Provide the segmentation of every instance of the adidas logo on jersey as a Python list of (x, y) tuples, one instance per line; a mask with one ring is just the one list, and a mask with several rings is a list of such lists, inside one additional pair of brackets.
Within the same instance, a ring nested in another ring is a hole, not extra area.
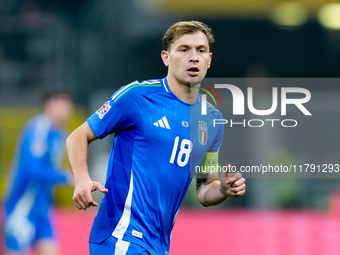
[(158, 127), (158, 126), (162, 128), (171, 129), (168, 122), (166, 117), (164, 117), (166, 116), (162, 117), (162, 119), (158, 120), (159, 121), (153, 123), (153, 125)]

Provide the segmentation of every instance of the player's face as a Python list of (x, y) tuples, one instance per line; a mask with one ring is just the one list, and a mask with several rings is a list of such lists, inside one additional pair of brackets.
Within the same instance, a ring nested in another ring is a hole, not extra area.
[(44, 111), (55, 125), (59, 126), (63, 126), (69, 118), (70, 118), (73, 111), (73, 104), (70, 100), (61, 98), (59, 99), (52, 99), (47, 102), (44, 108)]
[(185, 34), (173, 42), (168, 51), (162, 51), (162, 58), (165, 65), (168, 66), (168, 76), (171, 76), (170, 79), (174, 79), (178, 82), (187, 86), (190, 86), (190, 82), (196, 81), (200, 81), (204, 78), (211, 63), (212, 53), (210, 53), (209, 44), (206, 35), (200, 31), (190, 34)]

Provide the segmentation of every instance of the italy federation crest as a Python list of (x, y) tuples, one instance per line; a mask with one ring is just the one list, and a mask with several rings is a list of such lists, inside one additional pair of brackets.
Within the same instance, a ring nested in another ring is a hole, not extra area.
[(207, 143), (208, 129), (206, 124), (199, 124), (198, 129), (198, 139), (201, 145), (205, 145)]

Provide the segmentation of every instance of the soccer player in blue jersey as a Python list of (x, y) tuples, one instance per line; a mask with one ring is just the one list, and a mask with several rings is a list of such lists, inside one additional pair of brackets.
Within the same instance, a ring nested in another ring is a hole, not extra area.
[[(214, 42), (210, 28), (198, 21), (179, 22), (170, 27), (163, 37), (164, 49), (161, 54), (162, 60), (169, 70), (165, 78), (140, 82), (136, 81), (120, 89), (97, 111), (67, 138), (67, 150), (75, 182), (74, 201), (79, 210), (98, 205), (92, 198), (91, 192), (97, 190), (106, 193), (102, 201), (90, 234), (90, 251), (91, 255), (102, 254), (169, 254), (171, 232), (180, 205), (195, 172), (195, 165), (216, 166), (218, 159), (218, 151), (221, 146), (224, 132), (223, 127), (212, 127), (213, 119), (223, 117), (216, 108), (208, 106), (206, 115), (201, 115), (201, 97), (198, 91), (199, 83), (205, 76), (211, 62), (210, 45)], [(197, 173), (197, 198), (205, 206), (216, 205), (232, 196), (242, 196), (245, 192), (245, 179), (239, 174), (223, 173), (221, 181), (216, 173)], [(101, 139), (115, 132), (114, 142), (109, 160), (105, 188), (98, 182), (92, 181), (89, 175), (86, 161), (88, 144), (97, 138)]]
[(52, 210), (52, 193), (54, 184), (69, 184), (73, 183), (72, 176), (68, 171), (64, 171), (61, 167), (61, 162), (64, 155), (64, 147), (66, 136), (63, 126), (70, 116), (72, 112), (73, 106), (71, 95), (67, 92), (63, 90), (50, 90), (44, 95), (42, 105), (42, 113), (30, 119), (21, 132), (17, 147), (9, 182), (8, 181), (7, 192), (4, 204), (5, 209), (4, 216), (4, 232), (7, 255), (22, 254), (27, 254), (30, 248), (34, 245), (40, 255), (58, 255), (59, 251), (53, 228), (53, 223), (51, 218)]

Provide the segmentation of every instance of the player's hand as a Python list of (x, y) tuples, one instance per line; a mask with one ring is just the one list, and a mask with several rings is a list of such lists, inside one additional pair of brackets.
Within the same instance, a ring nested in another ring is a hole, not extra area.
[(228, 166), (228, 171), (222, 173), (221, 184), (221, 192), (226, 195), (232, 197), (241, 196), (245, 194), (246, 185), (245, 182), (246, 182), (245, 178), (243, 178), (241, 173), (230, 173), (231, 166), (229, 164)]
[(95, 182), (90, 179), (85, 179), (87, 180), (80, 181), (75, 184), (75, 188), (73, 198), (73, 200), (79, 210), (80, 209), (86, 210), (88, 207), (93, 206), (97, 206), (98, 204), (93, 200), (91, 192), (98, 190), (103, 193), (105, 193), (109, 191), (103, 187), (100, 182)]

